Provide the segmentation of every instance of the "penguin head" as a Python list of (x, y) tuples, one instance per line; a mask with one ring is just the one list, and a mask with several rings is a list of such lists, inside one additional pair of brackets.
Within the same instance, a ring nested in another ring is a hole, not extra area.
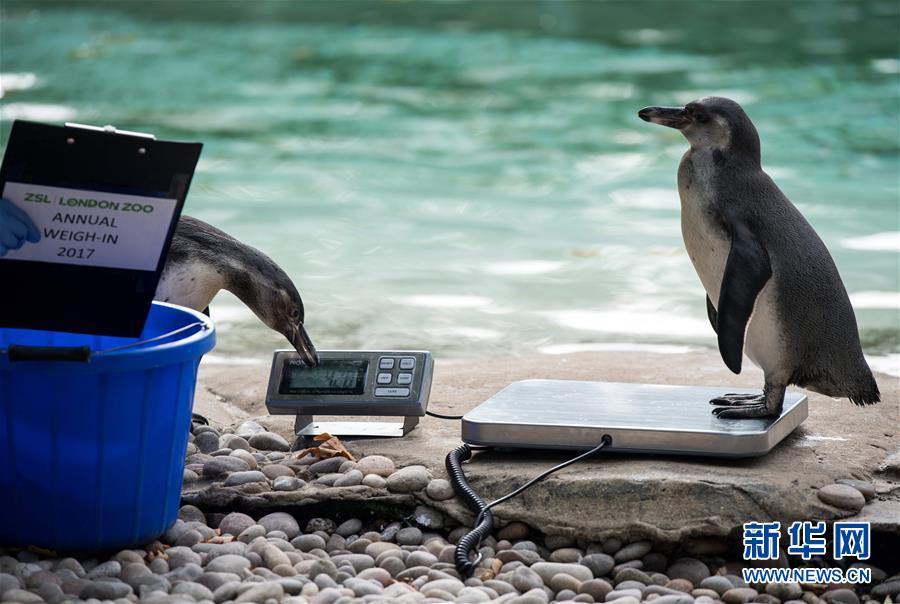
[(303, 302), (296, 288), (291, 280), (282, 270), (278, 269), (279, 277), (271, 281), (272, 286), (263, 290), (263, 296), (268, 299), (261, 304), (264, 312), (260, 318), (272, 329), (284, 335), (290, 342), (306, 365), (313, 367), (318, 366), (318, 356), (314, 345), (304, 325), (305, 313)]
[(304, 324), (305, 314), (304, 305), (300, 295), (289, 276), (269, 258), (260, 255), (258, 259), (233, 274), (229, 287), (269, 328), (284, 335), (307, 365), (314, 367), (318, 365), (318, 355)]
[(755, 126), (738, 103), (730, 99), (722, 97), (706, 97), (690, 102), (682, 108), (674, 107), (647, 107), (638, 111), (638, 116), (646, 121), (678, 129), (688, 140), (693, 149), (711, 148), (719, 150), (750, 154), (759, 157), (759, 138)]

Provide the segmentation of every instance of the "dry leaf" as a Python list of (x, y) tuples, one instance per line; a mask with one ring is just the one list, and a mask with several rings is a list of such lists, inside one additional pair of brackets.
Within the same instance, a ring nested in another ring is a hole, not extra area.
[(147, 552), (145, 559), (149, 564), (154, 559), (159, 558), (168, 559), (168, 555), (164, 551), (170, 547), (158, 541), (154, 541), (154, 542), (145, 547)]
[(494, 579), (499, 573), (504, 563), (498, 559), (492, 558), (488, 567), (480, 567), (475, 569), (473, 574), (477, 578), (483, 581)]
[(301, 458), (310, 454), (314, 455), (320, 460), (341, 456), (351, 461), (356, 461), (352, 454), (347, 450), (338, 438), (327, 433), (323, 433), (314, 437), (314, 440), (321, 443), (317, 446), (308, 448), (298, 452), (297, 458)]

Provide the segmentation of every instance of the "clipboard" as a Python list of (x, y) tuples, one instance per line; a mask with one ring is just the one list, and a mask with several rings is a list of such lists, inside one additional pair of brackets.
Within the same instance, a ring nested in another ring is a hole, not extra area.
[(13, 124), (0, 171), (0, 193), (30, 215), (43, 236), (39, 244), (28, 243), (0, 258), (0, 326), (5, 327), (138, 338), (142, 332), (203, 144), (157, 140), (152, 135), (74, 124), (59, 126), (19, 120)]

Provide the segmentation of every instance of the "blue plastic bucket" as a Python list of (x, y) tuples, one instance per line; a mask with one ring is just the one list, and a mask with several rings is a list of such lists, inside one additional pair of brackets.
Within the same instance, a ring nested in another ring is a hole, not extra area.
[(37, 546), (59, 551), (122, 548), (144, 543), (157, 537), (175, 521), (179, 507), (184, 464), (198, 364), (203, 354), (214, 348), (214, 327), (209, 317), (179, 306), (154, 302), (141, 336), (135, 339), (16, 329), (0, 329), (0, 545)]

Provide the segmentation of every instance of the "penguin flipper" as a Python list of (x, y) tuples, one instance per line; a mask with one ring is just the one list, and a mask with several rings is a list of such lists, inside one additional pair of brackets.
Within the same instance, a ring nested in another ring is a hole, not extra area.
[(708, 318), (712, 327), (715, 333), (717, 331), (717, 312), (710, 299), (708, 295), (706, 297), (706, 306)]
[(720, 291), (716, 325), (719, 351), (727, 367), (736, 374), (740, 374), (746, 328), (754, 307), (758, 295), (772, 275), (771, 265), (768, 253), (747, 227), (739, 223), (731, 231), (731, 249), (727, 260)]

